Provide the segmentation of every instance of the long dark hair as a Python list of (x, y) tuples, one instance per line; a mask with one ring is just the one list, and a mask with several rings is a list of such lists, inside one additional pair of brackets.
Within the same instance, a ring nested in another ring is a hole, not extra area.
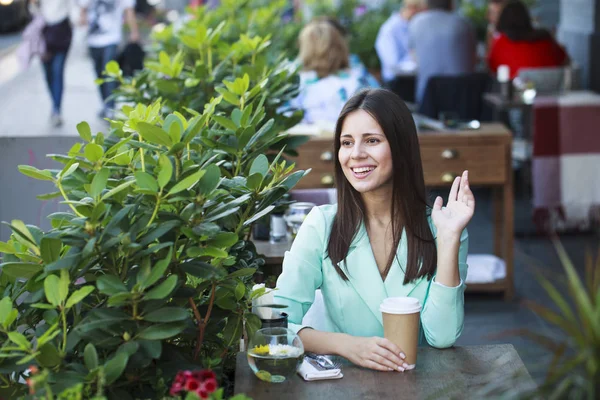
[(551, 35), (548, 31), (541, 29), (534, 29), (529, 11), (526, 5), (521, 0), (509, 0), (503, 8), (499, 17), (496, 27), (497, 31), (504, 34), (510, 39), (514, 41), (535, 41), (539, 40), (550, 39)]
[(367, 89), (358, 93), (348, 100), (340, 114), (336, 125), (334, 146), (335, 164), (335, 178), (337, 190), (338, 209), (333, 224), (328, 246), (328, 255), (338, 273), (344, 280), (349, 280), (340, 264), (346, 259), (351, 243), (359, 231), (361, 224), (368, 222), (364, 203), (361, 196), (346, 179), (339, 161), (340, 139), (343, 124), (346, 117), (355, 110), (363, 110), (373, 117), (381, 127), (389, 143), (393, 161), (392, 228), (394, 247), (383, 275), (385, 276), (393, 263), (403, 230), (406, 229), (408, 250), (404, 284), (408, 283), (423, 276), (432, 277), (437, 265), (437, 254), (434, 239), (428, 221), (428, 216), (430, 208), (428, 204), (416, 127), (410, 111), (402, 100), (393, 92), (382, 89)]

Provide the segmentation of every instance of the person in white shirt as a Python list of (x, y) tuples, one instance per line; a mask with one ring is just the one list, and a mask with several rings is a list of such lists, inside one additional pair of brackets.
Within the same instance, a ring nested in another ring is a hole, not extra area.
[[(81, 24), (88, 24), (88, 44), (93, 61), (97, 77), (102, 77), (106, 64), (116, 58), (118, 46), (122, 43), (122, 33), (124, 18), (130, 29), (130, 42), (139, 42), (139, 33), (134, 8), (136, 0), (83, 0), (81, 14)], [(102, 118), (112, 118), (115, 104), (111, 96), (115, 86), (115, 82), (105, 82), (99, 87), (104, 106), (99, 115)]]
[(425, 5), (424, 0), (404, 0), (402, 8), (398, 12), (394, 12), (380, 28), (375, 43), (375, 48), (381, 63), (381, 69), (383, 81), (387, 83), (393, 80), (400, 71), (414, 69), (415, 65), (414, 60), (409, 50), (409, 22), (416, 14), (425, 9)]
[(361, 89), (369, 87), (374, 78), (369, 79), (361, 69), (353, 69), (350, 65), (348, 44), (346, 40), (337, 28), (330, 22), (325, 19), (317, 19), (306, 25), (302, 30), (299, 37), (299, 44), (300, 50), (299, 59), (303, 69), (300, 72), (300, 95), (288, 103), (291, 109), (304, 109), (304, 123), (311, 124), (323, 122), (335, 122), (346, 101)]
[(37, 11), (44, 21), (43, 35), (46, 51), (42, 58), (45, 76), (52, 102), (51, 122), (53, 126), (57, 127), (63, 124), (61, 116), (61, 106), (64, 88), (64, 72), (67, 54), (72, 40), (72, 29), (69, 15), (72, 5), (71, 0), (35, 0), (32, 4), (33, 9)]

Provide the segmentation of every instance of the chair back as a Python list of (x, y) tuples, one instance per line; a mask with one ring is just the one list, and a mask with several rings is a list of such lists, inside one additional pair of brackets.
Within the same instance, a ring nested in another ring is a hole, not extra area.
[(572, 90), (577, 90), (580, 86), (580, 67), (576, 65), (561, 67), (527, 68), (523, 68), (519, 70), (518, 77), (525, 82), (533, 82), (537, 94), (554, 94)]
[(483, 94), (491, 89), (492, 83), (492, 78), (486, 73), (471, 73), (457, 76), (434, 76), (429, 79), (422, 102), (419, 106), (419, 113), (429, 117), (437, 119), (442, 112), (455, 112), (461, 120), (471, 120), (476, 119), (482, 121), (490, 120), (491, 112), (485, 105), (483, 99)]

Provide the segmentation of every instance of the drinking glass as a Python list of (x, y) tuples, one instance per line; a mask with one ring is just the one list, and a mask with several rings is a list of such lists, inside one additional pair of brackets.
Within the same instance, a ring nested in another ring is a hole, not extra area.
[(274, 383), (281, 383), (290, 378), (294, 375), (304, 359), (304, 348), (299, 336), (290, 329), (279, 327), (273, 327), (271, 328), (264, 328), (257, 331), (249, 342), (247, 356), (249, 366), (257, 377), (264, 381)]

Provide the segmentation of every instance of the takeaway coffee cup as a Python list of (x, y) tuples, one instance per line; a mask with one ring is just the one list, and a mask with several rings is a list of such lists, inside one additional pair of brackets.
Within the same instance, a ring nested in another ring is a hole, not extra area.
[(384, 337), (396, 344), (405, 353), (406, 357), (405, 362), (410, 366), (409, 369), (413, 369), (416, 364), (421, 305), (418, 299), (410, 297), (391, 297), (385, 299), (379, 307), (383, 317)]

